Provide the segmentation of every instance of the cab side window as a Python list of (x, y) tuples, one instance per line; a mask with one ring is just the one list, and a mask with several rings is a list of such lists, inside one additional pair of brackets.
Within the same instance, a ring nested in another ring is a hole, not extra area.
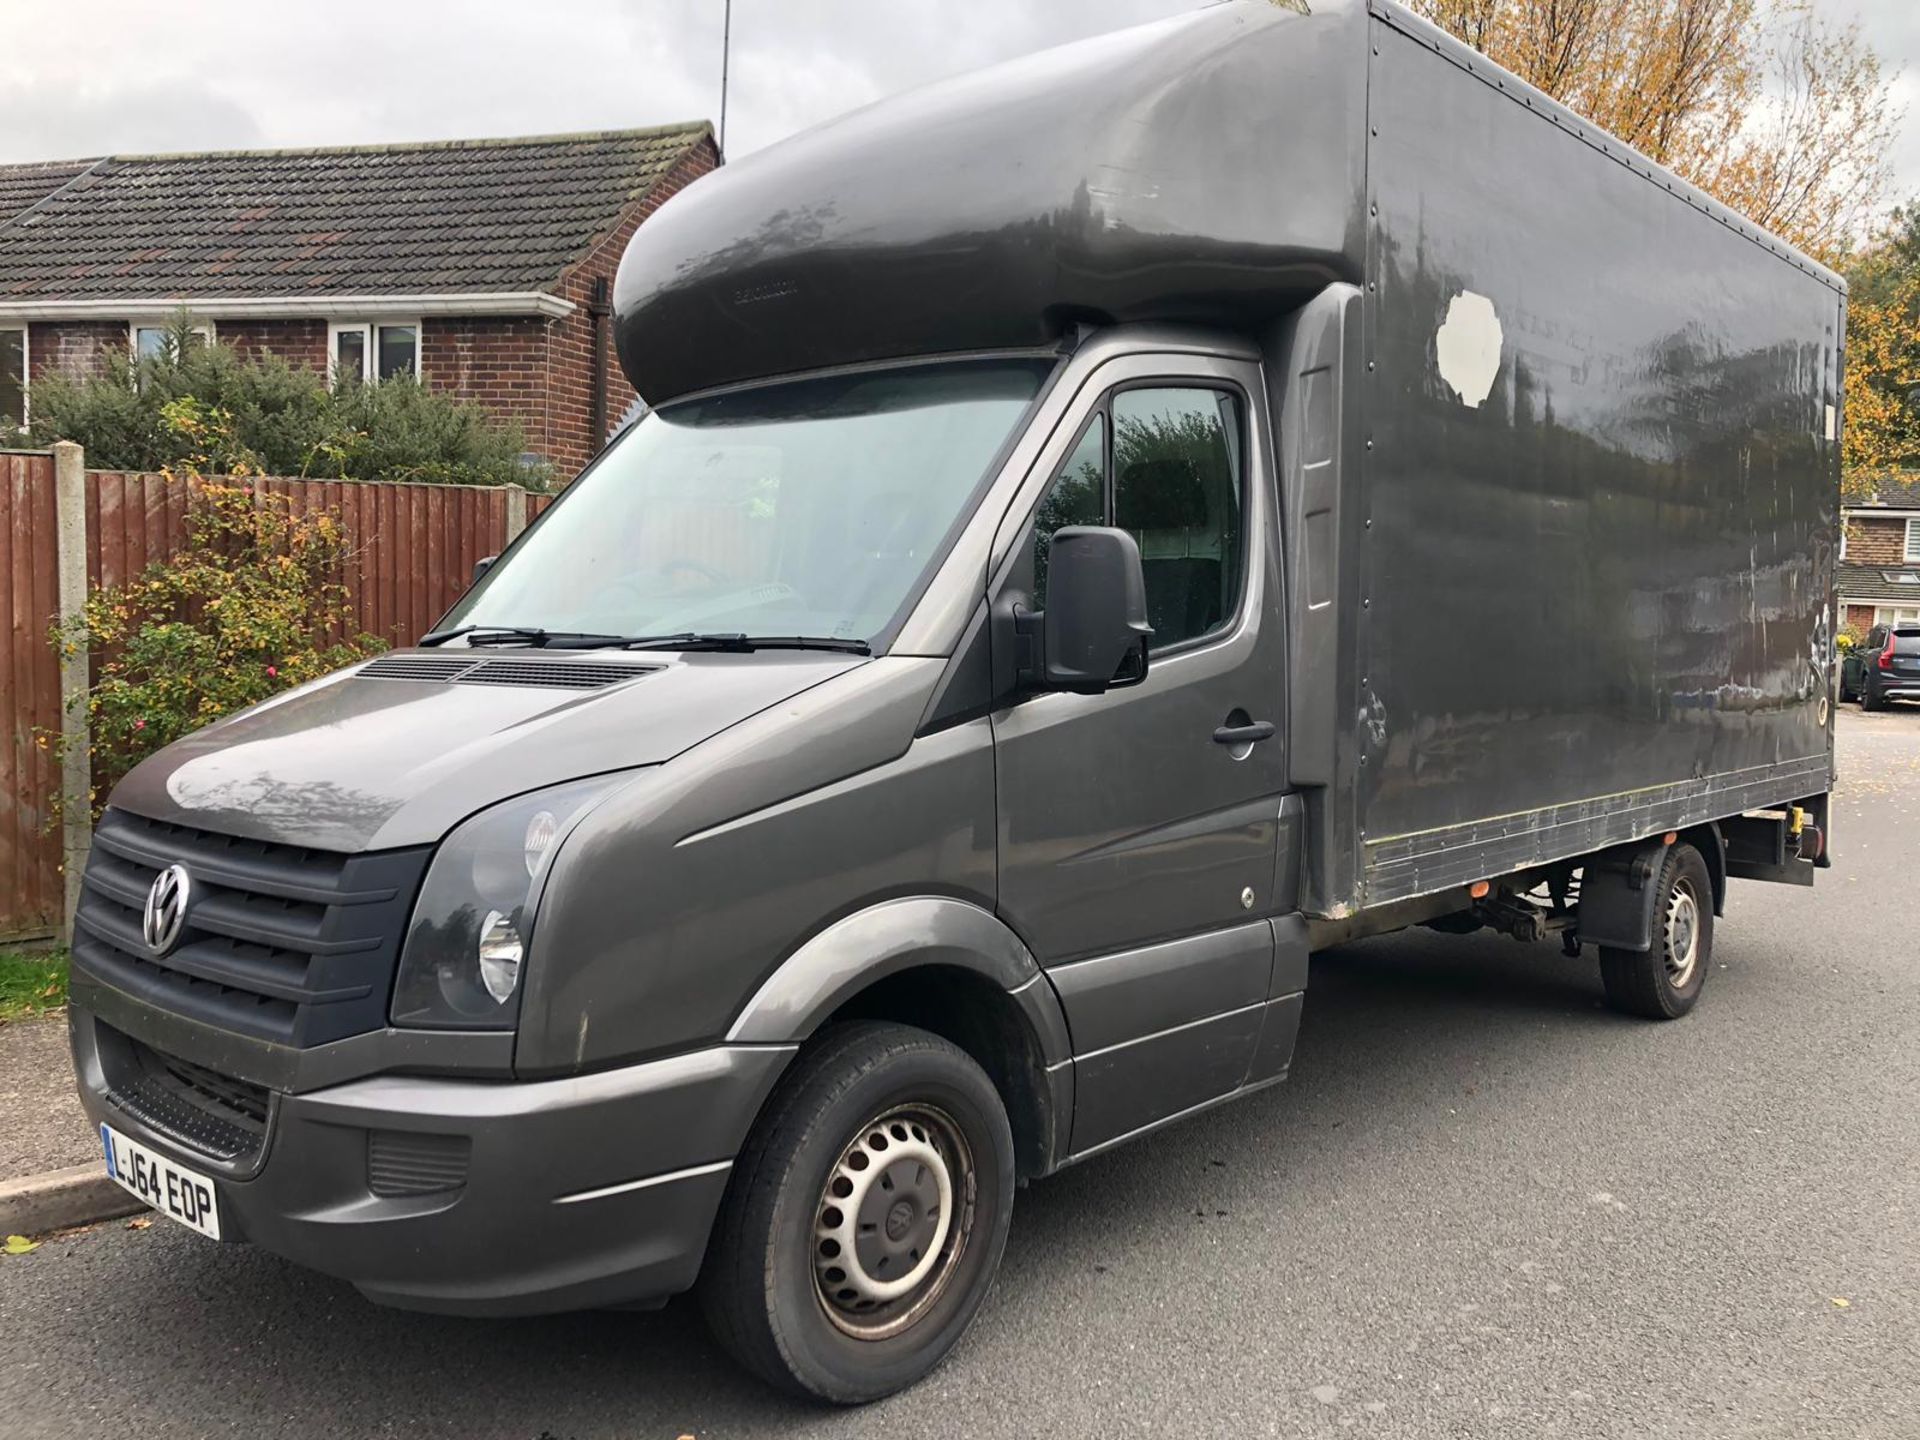
[(1237, 608), (1241, 582), (1243, 515), (1242, 405), (1235, 391), (1199, 386), (1148, 385), (1110, 391), (1043, 500), (1036, 516), (1034, 551), (1036, 605), (1044, 609), (1046, 559), (1053, 531), (1063, 525), (1113, 524), (1131, 532), (1141, 549), (1153, 650), (1158, 651), (1223, 629)]

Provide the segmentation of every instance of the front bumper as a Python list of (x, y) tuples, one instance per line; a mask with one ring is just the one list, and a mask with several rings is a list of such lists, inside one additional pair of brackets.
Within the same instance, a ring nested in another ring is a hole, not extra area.
[(733, 1158), (760, 1106), (793, 1052), (787, 1046), (718, 1046), (606, 1072), (537, 1082), (479, 1081), (407, 1075), (376, 1075), (298, 1094), (274, 1092), (258, 1154), (224, 1161), (178, 1140), (120, 1102), (108, 1077), (118, 1033), (78, 1004), (69, 1019), (81, 1098), (91, 1116), (215, 1179), (223, 1233), (349, 1282), (377, 1303), (466, 1315), (516, 1315), (656, 1301), (693, 1284)]

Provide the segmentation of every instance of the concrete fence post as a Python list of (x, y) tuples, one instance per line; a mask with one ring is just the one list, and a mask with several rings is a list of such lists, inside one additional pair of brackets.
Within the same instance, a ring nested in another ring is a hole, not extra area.
[[(91, 790), (90, 731), (86, 702), (90, 678), (88, 653), (84, 648), (69, 656), (63, 648), (60, 659), (62, 770), (60, 786), (64, 899), (61, 926), (61, 942), (70, 945), (83, 872), (91, 841)], [(56, 502), (58, 618), (63, 627), (83, 616), (88, 589), (85, 469), (84, 447), (68, 440), (53, 444)]]
[(526, 529), (527, 519), (526, 510), (527, 492), (518, 484), (507, 484), (506, 489), (506, 528), (505, 543), (509, 545)]

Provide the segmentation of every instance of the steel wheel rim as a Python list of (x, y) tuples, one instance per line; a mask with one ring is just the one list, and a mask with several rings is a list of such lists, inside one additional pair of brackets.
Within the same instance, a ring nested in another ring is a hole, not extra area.
[(904, 1331), (922, 1317), (947, 1288), (969, 1243), (977, 1181), (971, 1151), (953, 1118), (933, 1106), (915, 1103), (889, 1107), (855, 1132), (831, 1168), (814, 1210), (811, 1238), (815, 1293), (824, 1312), (838, 1329), (859, 1340), (881, 1340)]
[(1698, 964), (1700, 933), (1700, 909), (1690, 881), (1683, 880), (1676, 884), (1668, 902), (1665, 920), (1666, 940), (1665, 964), (1670, 984), (1677, 989), (1684, 988), (1691, 979)]

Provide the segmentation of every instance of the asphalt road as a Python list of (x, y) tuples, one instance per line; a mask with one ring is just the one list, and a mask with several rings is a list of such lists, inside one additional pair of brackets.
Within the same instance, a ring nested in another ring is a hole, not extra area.
[(856, 1413), (786, 1403), (730, 1371), (683, 1305), (655, 1315), (592, 1315), (528, 1322), (459, 1322), (380, 1311), (347, 1288), (243, 1248), (212, 1246), (161, 1219), (140, 1232), (114, 1225), (0, 1263), (0, 1433), (10, 1436), (482, 1437), (1171, 1435), (1920, 1437), (1920, 886), (1915, 883), (1920, 711), (1873, 717), (1843, 711), (1837, 865), (1816, 890), (1736, 884), (1702, 1005), (1677, 1025), (1629, 1021), (1602, 1009), (1594, 965), (1491, 937), (1393, 936), (1317, 959), (1291, 1082), (1021, 1192), (1001, 1282), (961, 1349), (915, 1392)]

